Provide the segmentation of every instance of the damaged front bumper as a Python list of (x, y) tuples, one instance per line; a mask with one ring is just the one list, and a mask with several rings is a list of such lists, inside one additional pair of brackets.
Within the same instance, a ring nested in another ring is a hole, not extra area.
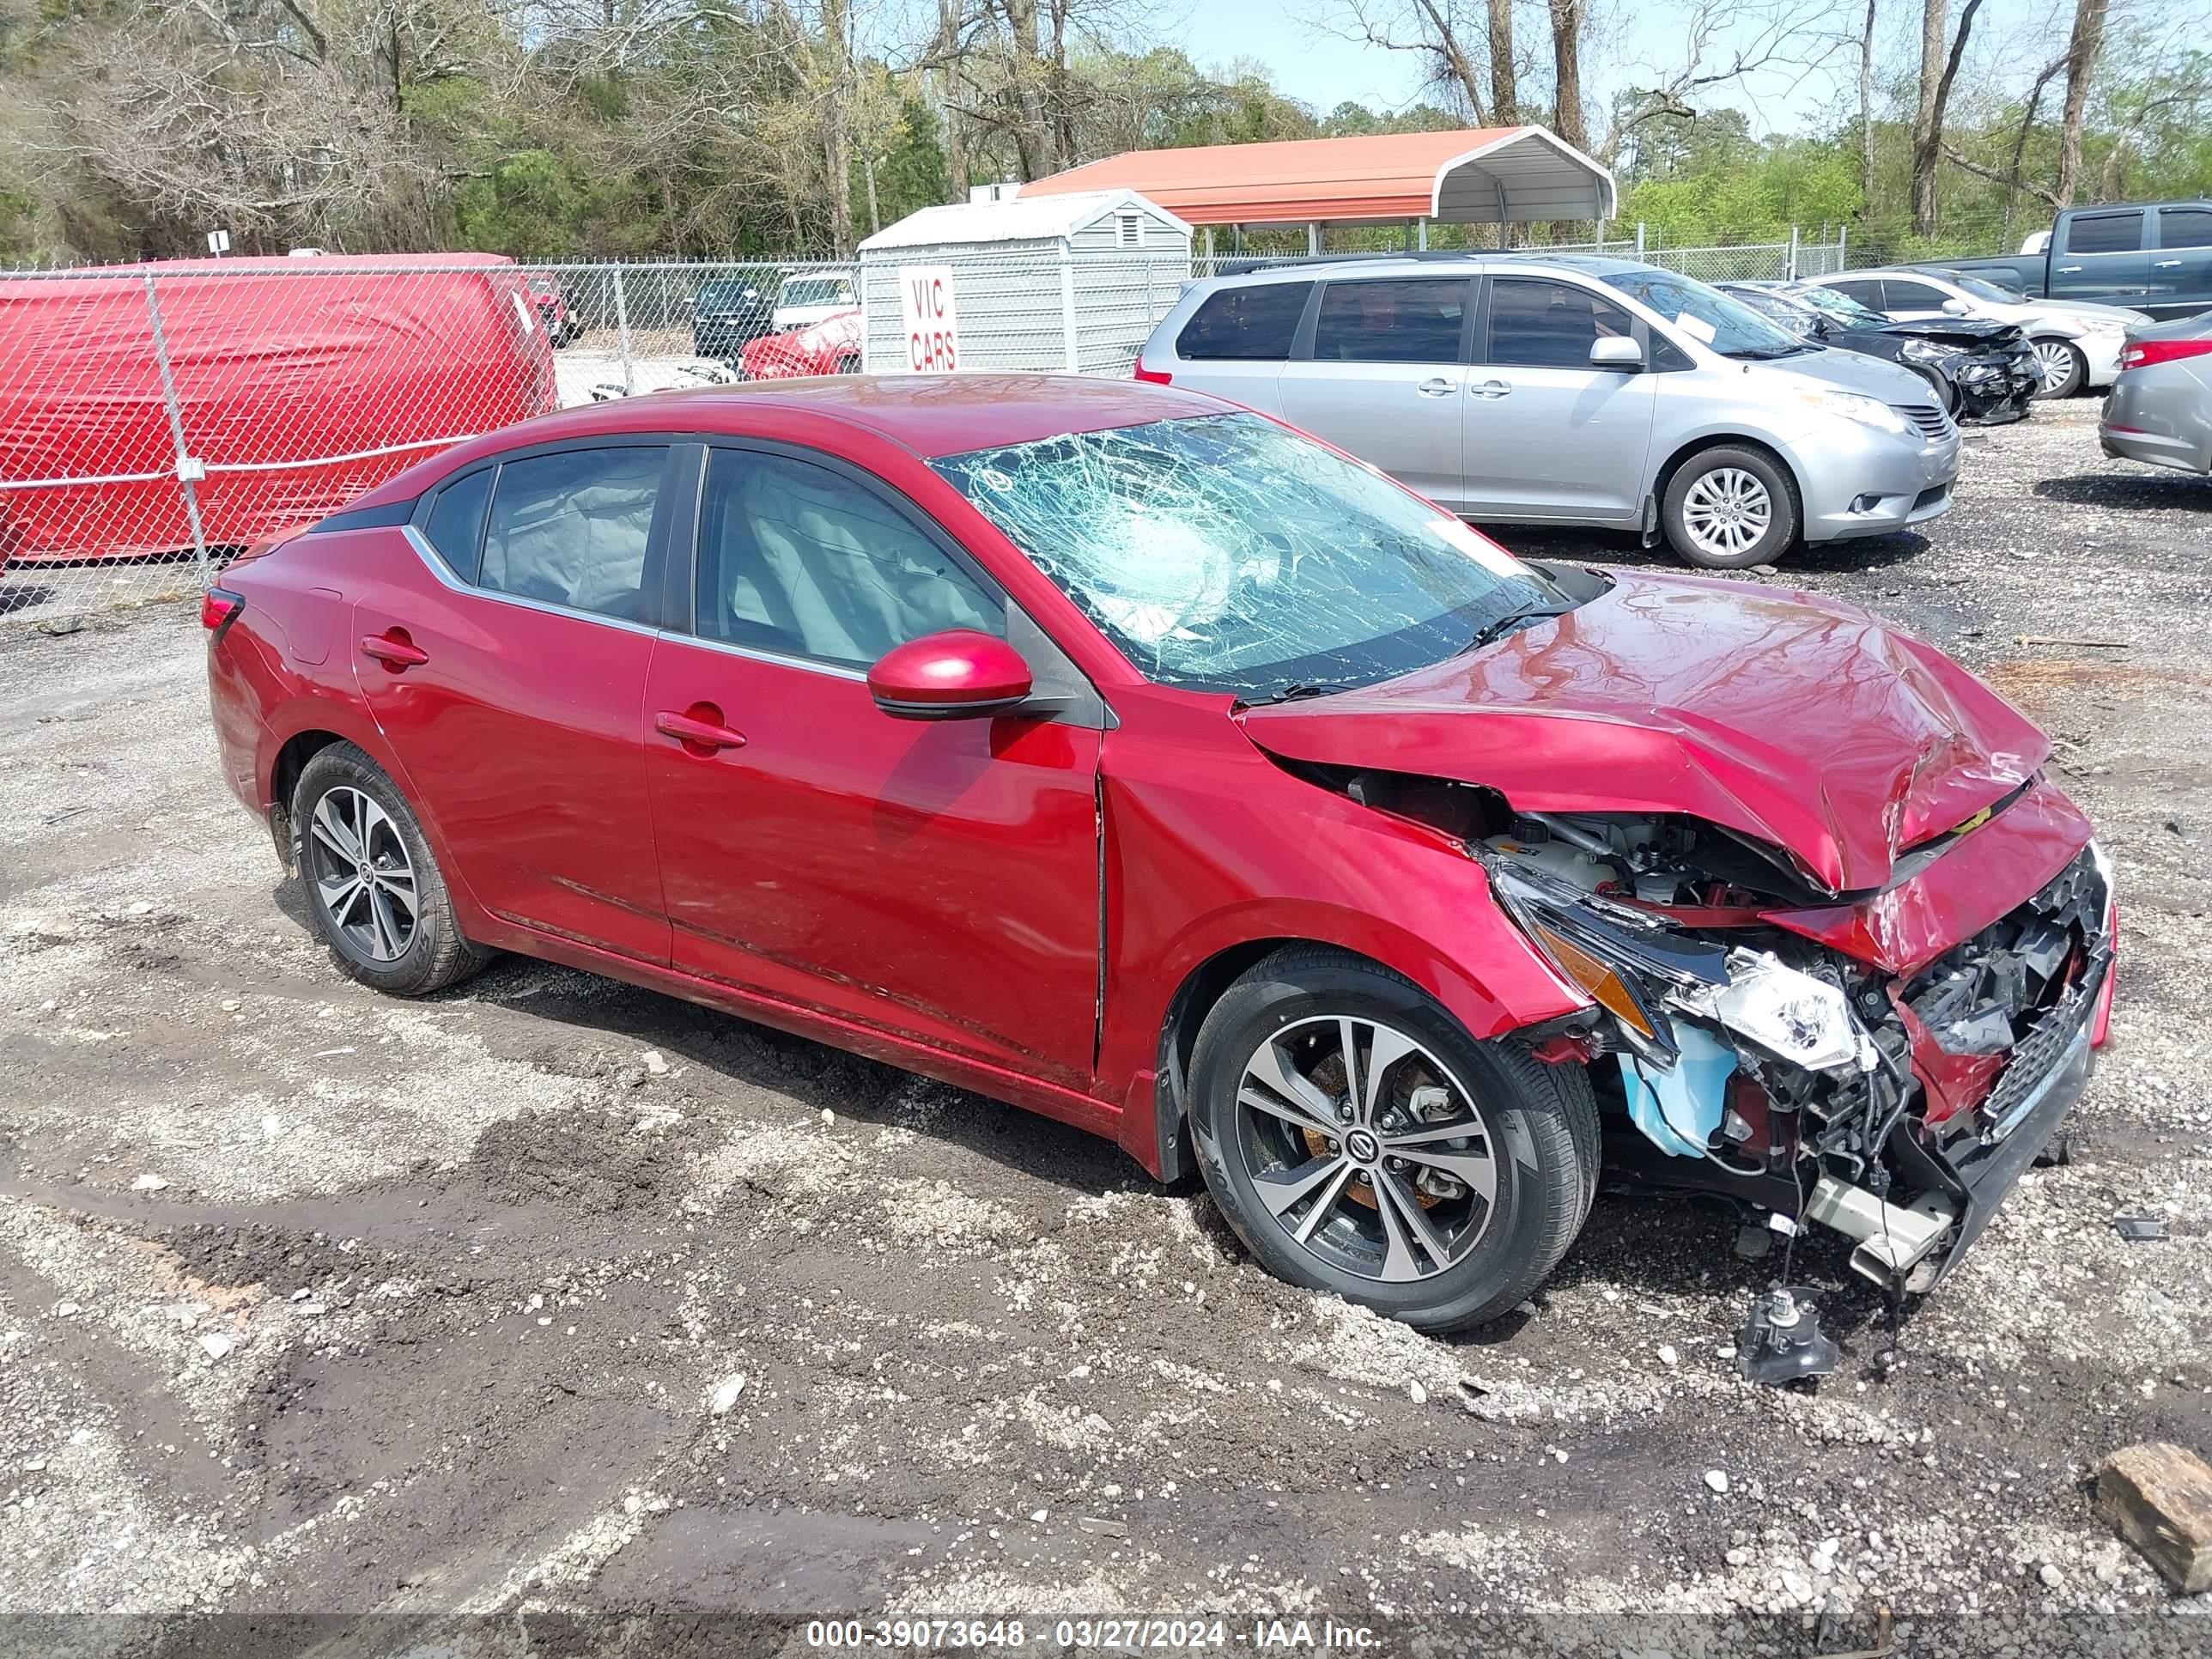
[[(1697, 913), (1689, 929), (1587, 891), (1570, 905), (1559, 888), (1511, 866), (1492, 871), (1500, 897), (1565, 974), (1591, 994), (1595, 1012), (1585, 1053), (1618, 1065), (1620, 1111), (1638, 1133), (1608, 1138), (1608, 1167), (1617, 1184), (1718, 1193), (1849, 1237), (1855, 1270), (1891, 1291), (1931, 1289), (1952, 1269), (2083, 1091), (2111, 994), (2116, 921), (2107, 866), (2069, 803), (2043, 785), (2013, 798), (1976, 858), (1950, 848), (1893, 888), (1844, 912)], [(1990, 899), (1991, 877), (2026, 877), (2027, 900)]]

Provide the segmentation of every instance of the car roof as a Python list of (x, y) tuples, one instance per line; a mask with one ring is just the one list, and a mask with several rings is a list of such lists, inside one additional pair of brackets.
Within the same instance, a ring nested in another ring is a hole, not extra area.
[(844, 375), (657, 392), (568, 409), (517, 423), (448, 449), (362, 496), (354, 505), (369, 507), (411, 499), (439, 478), (477, 459), (526, 447), (643, 433), (693, 432), (822, 443), (837, 428), (872, 435), (926, 459), (1168, 419), (1239, 412), (1237, 405), (1200, 393), (1149, 383), (1066, 374), (966, 373), (953, 374)]
[(1626, 272), (1662, 269), (1632, 258), (1565, 252), (1552, 253), (1540, 249), (1506, 251), (1477, 249), (1310, 256), (1255, 263), (1248, 269), (1230, 271), (1211, 280), (1218, 286), (1251, 281), (1282, 281), (1316, 276), (1365, 276), (1385, 272), (1405, 274), (1462, 267), (1475, 270), (1538, 265), (1571, 270), (1597, 277)]

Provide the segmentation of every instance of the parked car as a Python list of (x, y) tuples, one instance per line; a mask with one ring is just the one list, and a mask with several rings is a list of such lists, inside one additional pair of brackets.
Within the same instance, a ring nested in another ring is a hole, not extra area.
[(2124, 350), (2121, 373), (2104, 405), (2100, 438), (2106, 454), (2201, 474), (2212, 473), (2212, 311), (2130, 333)]
[(824, 320), (842, 311), (859, 307), (860, 299), (854, 275), (848, 271), (811, 272), (789, 274), (782, 279), (772, 314), (772, 327), (778, 331), (793, 329)]
[(702, 282), (694, 298), (692, 308), (692, 345), (695, 355), (735, 365), (744, 344), (772, 331), (775, 301), (781, 286), (783, 274), (773, 266), (746, 266), (720, 272)]
[(1893, 322), (1832, 290), (1816, 288), (1797, 289), (1779, 283), (1723, 283), (1716, 286), (1802, 339), (1896, 362), (1923, 378), (1934, 395), (1954, 418), (1992, 425), (2024, 417), (2043, 383), (2033, 349), (2019, 326), (1961, 318)]
[(2186, 316), (2212, 307), (2212, 201), (2197, 199), (2145, 204), (2108, 205), (2062, 210), (2039, 246), (2025, 246), (2019, 256), (1945, 261), (1946, 266), (1962, 274), (2000, 279), (2029, 295), (2067, 301), (2112, 301), (2160, 317)]
[(1850, 271), (1810, 278), (1803, 286), (1832, 289), (1893, 320), (1918, 321), (1947, 317), (2011, 324), (2022, 329), (2036, 355), (2045, 398), (2063, 398), (2109, 386), (2118, 374), (2120, 344), (2128, 327), (2150, 320), (2143, 313), (2101, 305), (2059, 305), (2036, 301), (1978, 276), (1936, 266), (1903, 266)]
[(532, 270), (524, 275), (529, 295), (551, 345), (557, 349), (572, 343), (584, 333), (583, 324), (572, 314), (556, 279), (548, 272)]
[(832, 314), (811, 325), (761, 337), (741, 348), (739, 366), (744, 379), (759, 380), (854, 374), (860, 369), (864, 344), (862, 312), (855, 308)]
[(576, 408), (459, 447), (230, 574), (207, 602), (212, 706), (228, 785), (266, 821), (339, 971), (396, 995), (439, 991), (505, 949), (603, 973), (843, 1047), (1111, 1136), (1159, 1177), (1196, 1169), (1256, 1258), (1285, 1278), (1437, 1330), (1494, 1319), (1540, 1285), (1579, 1230), (1599, 1182), (1718, 1194), (1850, 1237), (1859, 1269), (1884, 1286), (1924, 1286), (1954, 1265), (2081, 1092), (2108, 1016), (2115, 916), (2092, 829), (2045, 770), (2051, 745), (2021, 714), (1936, 651), (1844, 603), (1715, 580), (1522, 562), (1375, 471), (1251, 411), (1182, 390), (1085, 378), (975, 374), (738, 387)]
[(1193, 283), (1141, 349), (1136, 375), (1221, 395), (1279, 416), (1379, 466), (1472, 521), (1596, 525), (1662, 534), (1681, 558), (1708, 568), (1744, 568), (1782, 557), (1799, 542), (1895, 532), (1947, 512), (1958, 466), (1958, 431), (1918, 376), (1885, 362), (1808, 344), (1702, 283), (1632, 261), (1578, 256), (1451, 256), (1304, 263)]
[[(52, 277), (0, 279), (0, 561), (21, 563), (171, 556), (193, 550), (195, 528), (210, 550), (222, 556), (316, 520), (455, 438), (487, 432), (558, 406), (553, 358), (520, 270), (501, 255), (306, 255), (153, 262)], [(178, 483), (180, 442), (204, 471), (192, 485), (197, 526)], [(148, 328), (149, 286), (158, 295), (165, 356), (157, 359)]]

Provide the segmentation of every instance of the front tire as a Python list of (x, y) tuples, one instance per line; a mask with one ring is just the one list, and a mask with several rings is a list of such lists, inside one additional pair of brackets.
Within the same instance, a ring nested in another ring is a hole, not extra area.
[(1938, 370), (1915, 366), (1912, 370), (1927, 382), (1937, 406), (1947, 415), (1956, 420), (1960, 404), (1960, 398), (1956, 386)]
[(395, 996), (421, 996), (443, 989), (476, 973), (489, 957), (460, 932), (446, 884), (412, 808), (403, 793), (366, 753), (349, 743), (337, 743), (318, 751), (303, 768), (290, 805), (295, 865), (301, 872), (313, 924), (343, 974)]
[(1669, 480), (1662, 502), (1662, 520), (1669, 544), (1686, 562), (1705, 569), (1737, 570), (1776, 561), (1795, 545), (1800, 528), (1795, 484), (1775, 459), (1760, 450), (1723, 444), (1700, 452), (1684, 460)]
[(1190, 1116), (1201, 1170), (1218, 1206), (1257, 1259), (1280, 1279), (1362, 1304), (1422, 1330), (1444, 1332), (1483, 1324), (1513, 1309), (1548, 1276), (1577, 1234), (1595, 1190), (1600, 1130), (1595, 1102), (1580, 1068), (1542, 1065), (1511, 1042), (1479, 1042), (1412, 982), (1372, 963), (1330, 949), (1291, 946), (1267, 958), (1235, 982), (1206, 1016), (1194, 1050)]
[(2031, 342), (2041, 384), (2033, 396), (2038, 399), (2062, 399), (2079, 392), (2087, 380), (2088, 368), (2085, 355), (2071, 342), (2055, 338), (2040, 338)]

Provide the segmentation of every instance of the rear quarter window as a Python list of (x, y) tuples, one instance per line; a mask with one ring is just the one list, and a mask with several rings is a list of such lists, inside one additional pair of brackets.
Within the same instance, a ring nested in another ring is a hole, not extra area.
[(483, 528), (495, 469), (487, 466), (441, 487), (422, 527), (422, 534), (437, 555), (459, 578), (472, 583), (477, 578)]
[(1285, 360), (1289, 356), (1314, 284), (1308, 281), (1250, 284), (1220, 290), (1206, 300), (1177, 336), (1176, 354), (1185, 360)]

